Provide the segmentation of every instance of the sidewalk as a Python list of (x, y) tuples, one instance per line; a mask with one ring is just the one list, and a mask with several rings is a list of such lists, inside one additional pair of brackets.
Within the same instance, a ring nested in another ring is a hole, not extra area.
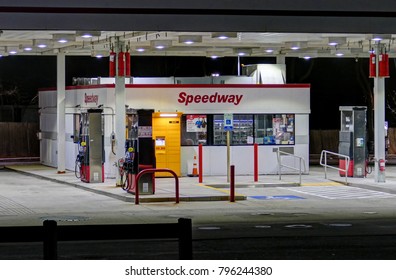
[[(58, 174), (56, 168), (46, 166), (38, 164), (28, 164), (24, 165), (10, 165), (5, 168), (27, 174), (40, 178), (70, 185), (74, 187), (128, 202), (135, 202), (135, 196), (116, 186), (116, 180), (112, 178), (106, 178), (104, 183), (85, 183), (78, 179), (72, 171), (67, 171), (63, 174)], [(229, 200), (229, 185), (226, 176), (209, 176), (203, 178), (203, 183), (199, 183), (198, 177), (178, 177), (179, 185), (180, 201), (222, 201)], [(236, 200), (246, 200), (247, 196), (242, 193), (244, 188), (252, 187), (256, 188), (275, 187), (298, 187), (300, 178), (298, 174), (283, 175), (279, 181), (279, 175), (259, 175), (259, 182), (254, 182), (253, 176), (236, 176), (235, 181), (236, 192), (235, 197)], [(327, 180), (325, 177), (325, 171), (323, 166), (311, 166), (309, 174), (302, 175), (301, 180), (301, 186), (308, 186), (345, 185), (345, 178), (339, 176), (337, 171), (333, 169), (327, 169)], [(390, 193), (396, 193), (396, 166), (389, 166), (386, 170), (386, 182), (382, 183), (376, 183), (373, 172), (365, 178), (347, 178), (348, 185), (375, 190), (384, 190)], [(175, 201), (175, 178), (155, 178), (155, 194), (151, 195), (140, 195), (139, 200), (143, 203), (152, 202)]]

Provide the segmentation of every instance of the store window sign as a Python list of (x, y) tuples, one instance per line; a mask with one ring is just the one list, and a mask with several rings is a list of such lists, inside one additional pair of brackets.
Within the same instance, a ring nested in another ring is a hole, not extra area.
[(186, 115), (186, 128), (187, 132), (207, 132), (207, 116), (205, 115)]
[(227, 130), (232, 131), (233, 129), (233, 114), (224, 114), (224, 130), (227, 131)]
[(93, 95), (95, 94), (88, 95), (86, 92), (84, 95), (84, 101), (86, 104), (91, 103), (96, 103), (94, 104), (98, 105), (98, 101), (99, 97), (98, 95)]
[(209, 103), (219, 103), (232, 104), (236, 106), (239, 105), (243, 98), (243, 94), (221, 94), (217, 92), (211, 94), (197, 95), (189, 94), (185, 92), (180, 92), (179, 95), (178, 102), (187, 106), (190, 104)]

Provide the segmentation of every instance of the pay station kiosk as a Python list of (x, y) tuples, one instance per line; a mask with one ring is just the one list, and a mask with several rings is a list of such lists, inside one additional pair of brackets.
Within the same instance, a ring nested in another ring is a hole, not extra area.
[[(181, 174), (181, 166), (180, 162), (181, 156), (181, 137), (180, 133), (181, 129), (181, 123), (180, 119), (182, 114), (181, 112), (164, 113), (160, 112), (156, 112), (152, 114), (153, 126), (153, 138), (155, 142), (155, 152), (156, 162), (157, 168), (167, 168), (173, 170), (179, 177)], [(159, 173), (155, 176), (167, 177), (171, 175)]]
[[(368, 155), (366, 133), (366, 115), (367, 107), (363, 106), (359, 107), (349, 106), (340, 106), (339, 108), (341, 115), (341, 129), (339, 133), (339, 153), (350, 157), (350, 163), (347, 172), (347, 177), (365, 177), (366, 173), (367, 159)], [(340, 157), (339, 162), (339, 169), (346, 169), (346, 159)], [(345, 176), (345, 172), (340, 171), (340, 176)]]

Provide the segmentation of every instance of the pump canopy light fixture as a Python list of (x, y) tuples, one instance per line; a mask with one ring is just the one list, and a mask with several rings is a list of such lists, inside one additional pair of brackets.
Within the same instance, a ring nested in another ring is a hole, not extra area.
[(75, 41), (76, 36), (73, 34), (52, 34), (53, 40), (57, 41), (59, 43), (63, 44), (68, 42)]
[(35, 46), (42, 49), (49, 47), (53, 45), (52, 41), (47, 39), (35, 39), (33, 42), (34, 46)]
[(292, 50), (296, 50), (303, 49), (307, 47), (307, 42), (286, 42), (286, 46), (290, 49)]
[(168, 48), (172, 46), (172, 41), (170, 40), (154, 40), (152, 41), (151, 42), (151, 47), (156, 49), (160, 50)]
[(76, 36), (84, 38), (88, 38), (97, 37), (101, 36), (101, 31), (77, 31), (76, 34)]
[(370, 34), (365, 36), (367, 40), (371, 40), (375, 42), (379, 42), (383, 40), (390, 40), (392, 39), (392, 35), (390, 34)]
[(237, 55), (238, 53), (238, 56), (242, 56), (251, 55), (252, 53), (252, 49), (248, 48), (237, 48), (239, 49), (235, 49), (234, 51)]
[(189, 45), (196, 43), (201, 43), (202, 41), (202, 36), (200, 35), (180, 35), (179, 38), (179, 43), (183, 43)]
[(224, 40), (230, 38), (237, 38), (237, 32), (213, 32), (211, 35), (212, 38), (221, 39), (219, 40)]
[(206, 54), (206, 56), (212, 58), (212, 59), (216, 59), (220, 57), (223, 57), (223, 53), (222, 55), (221, 52), (217, 51), (207, 51)]
[(367, 36), (367, 39), (375, 41), (389, 40), (392, 39), (392, 35), (390, 34), (372, 34)]
[(343, 45), (346, 44), (346, 38), (344, 37), (329, 37), (328, 40), (328, 45), (331, 46)]
[(91, 57), (93, 57), (100, 58), (109, 56), (109, 52), (107, 51), (92, 51), (91, 53)]

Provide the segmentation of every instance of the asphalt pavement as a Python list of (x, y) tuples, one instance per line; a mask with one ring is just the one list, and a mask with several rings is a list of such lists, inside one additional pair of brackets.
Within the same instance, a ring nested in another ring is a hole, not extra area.
[[(115, 186), (115, 179), (107, 178), (104, 183), (92, 184), (81, 182), (71, 170), (59, 175), (57, 169), (37, 164), (13, 165), (0, 169), (0, 226), (41, 226), (44, 220), (55, 220), (60, 225), (175, 223), (179, 218), (191, 218), (193, 226), (194, 259), (393, 259), (396, 246), (393, 237), (396, 233), (396, 167), (391, 166), (386, 169), (386, 182), (376, 183), (372, 173), (365, 178), (348, 178), (340, 177), (336, 170), (328, 170), (326, 177), (323, 166), (311, 166), (308, 174), (303, 174), (300, 179), (298, 174), (271, 175), (260, 175), (257, 183), (252, 176), (237, 176), (235, 180), (237, 201), (229, 202), (230, 191), (226, 176), (204, 177), (200, 184), (197, 177), (180, 177), (180, 203), (175, 203), (175, 178), (156, 178), (155, 195), (143, 195), (139, 205), (135, 204), (135, 196)], [(177, 259), (177, 242), (170, 240), (132, 241), (125, 242), (77, 242), (60, 245), (60, 259)], [(39, 244), (0, 244), (0, 259), (40, 259), (42, 250)]]

